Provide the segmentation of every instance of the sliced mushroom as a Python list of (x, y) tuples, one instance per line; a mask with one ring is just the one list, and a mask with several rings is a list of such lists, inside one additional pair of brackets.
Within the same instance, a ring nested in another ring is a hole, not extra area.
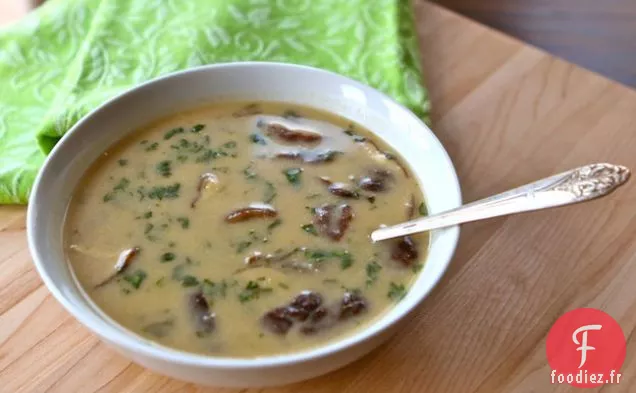
[(210, 172), (208, 172), (201, 175), (198, 182), (195, 196), (191, 203), (191, 208), (195, 208), (198, 202), (202, 196), (203, 191), (214, 185), (218, 186), (220, 184), (217, 176)]
[(115, 272), (110, 276), (103, 281), (96, 285), (95, 284), (95, 288), (101, 287), (109, 283), (125, 271), (126, 271), (140, 251), (140, 247), (132, 247), (121, 252), (116, 263), (114, 267)]
[(236, 210), (230, 213), (225, 217), (225, 221), (229, 223), (236, 223), (245, 221), (256, 218), (272, 218), (277, 216), (277, 210), (270, 205), (264, 204), (252, 204), (250, 206)]
[(321, 206), (315, 209), (315, 213), (313, 222), (318, 231), (323, 235), (326, 236), (335, 241), (339, 241), (344, 235), (354, 217), (353, 208), (346, 204), (335, 205), (331, 204)]
[(308, 318), (311, 313), (321, 306), (322, 302), (322, 296), (316, 292), (308, 291), (304, 291), (296, 297), (292, 301), (287, 308), (288, 315), (300, 321), (304, 321)]
[(385, 158), (394, 162), (402, 171), (405, 177), (408, 178), (410, 177), (407, 169), (401, 161), (394, 155), (380, 149), (375, 142), (367, 138), (364, 142), (368, 145), (372, 147), (376, 152)]
[(285, 335), (291, 328), (294, 322), (292, 318), (288, 315), (286, 307), (278, 307), (268, 312), (263, 316), (261, 320), (263, 327), (273, 333), (280, 335)]
[(367, 303), (366, 299), (359, 294), (355, 292), (346, 291), (343, 297), (340, 306), (339, 320), (343, 320), (355, 316), (367, 310)]
[(322, 176), (324, 177), (318, 177), (320, 181), (328, 186), (327, 188), (328, 192), (339, 197), (345, 198), (358, 199), (360, 198), (360, 194), (350, 185), (345, 183), (337, 182), (332, 182), (329, 178)]
[(189, 300), (189, 309), (193, 318), (196, 335), (201, 337), (209, 334), (213, 332), (216, 326), (215, 319), (215, 313), (211, 312), (209, 304), (202, 291), (198, 291), (190, 295)]
[(419, 255), (416, 242), (409, 236), (405, 236), (394, 244), (392, 248), (391, 254), (391, 258), (396, 261), (401, 262), (405, 266), (411, 266), (417, 259)]
[(393, 178), (390, 172), (384, 169), (374, 168), (369, 171), (367, 175), (361, 178), (358, 184), (360, 188), (366, 191), (373, 192), (382, 192), (388, 190), (388, 182)]
[(270, 123), (266, 125), (265, 133), (269, 136), (285, 142), (291, 143), (314, 144), (320, 142), (322, 139), (322, 135), (312, 131), (297, 129), (291, 129), (280, 123)]

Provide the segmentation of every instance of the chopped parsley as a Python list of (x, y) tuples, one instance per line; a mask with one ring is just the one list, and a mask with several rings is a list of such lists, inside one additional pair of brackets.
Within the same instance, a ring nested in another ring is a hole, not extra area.
[(155, 142), (146, 147), (145, 151), (153, 151), (157, 149), (159, 144), (156, 142)]
[(270, 203), (274, 200), (277, 195), (277, 192), (275, 187), (273, 183), (272, 183), (268, 181), (266, 182), (265, 183), (265, 188), (264, 195), (263, 199), (265, 203)]
[(239, 243), (238, 244), (236, 247), (236, 251), (237, 253), (241, 253), (251, 246), (253, 242), (249, 241), (243, 241)]
[(307, 233), (312, 235), (317, 236), (318, 234), (318, 233), (314, 225), (312, 224), (306, 224), (301, 226), (302, 230)]
[(319, 263), (329, 259), (339, 259), (340, 261), (341, 269), (346, 269), (353, 265), (354, 260), (353, 255), (346, 250), (333, 250), (333, 251), (318, 249), (306, 249), (304, 253), (305, 257), (313, 263)]
[(153, 211), (149, 211), (143, 214), (143, 218), (147, 219), (151, 218), (153, 213), (151, 212)]
[(382, 266), (376, 262), (372, 261), (366, 265), (366, 274), (367, 276), (366, 285), (369, 286), (373, 285), (378, 278), (380, 272), (382, 268)]
[(238, 144), (234, 141), (230, 141), (223, 144), (223, 147), (228, 148), (235, 148), (237, 145)]
[(174, 128), (165, 133), (164, 137), (164, 141), (165, 140), (171, 139), (174, 136), (178, 134), (180, 134), (184, 132), (184, 129), (181, 127), (176, 127), (178, 128)]
[(145, 229), (144, 230), (144, 234), (147, 235), (153, 230), (154, 226), (152, 223), (146, 223)]
[(184, 287), (189, 287), (196, 286), (199, 284), (199, 280), (194, 276), (190, 275), (184, 275), (181, 281), (181, 285)]
[(253, 166), (253, 162), (251, 162), (243, 171), (243, 173), (246, 179), (253, 179), (257, 177), (257, 175), (255, 171), (254, 173)]
[(180, 188), (180, 183), (175, 183), (168, 186), (156, 186), (151, 189), (148, 193), (148, 197), (151, 199), (161, 200), (166, 199), (174, 199), (178, 197)]
[(203, 124), (196, 124), (191, 128), (191, 132), (196, 133), (200, 132), (201, 131), (205, 128), (205, 125)]
[(176, 256), (174, 253), (170, 252), (165, 252), (167, 253), (162, 254), (160, 258), (160, 261), (163, 263), (170, 262), (174, 260), (175, 260)]
[(301, 168), (290, 168), (283, 171), (283, 172), (289, 183), (293, 185), (297, 185), (300, 183), (302, 170)]
[(428, 213), (427, 208), (424, 202), (421, 202), (418, 209), (420, 215), (422, 216), (426, 216)]
[(269, 224), (267, 228), (268, 232), (271, 232), (272, 230), (280, 225), (281, 225), (282, 221), (280, 218), (277, 218), (276, 220)]
[(228, 285), (225, 280), (219, 281), (221, 282), (216, 283), (205, 278), (202, 283), (202, 290), (205, 295), (212, 298), (216, 297), (220, 297), (225, 298)]
[(123, 277), (125, 281), (129, 283), (133, 288), (138, 289), (147, 276), (146, 272), (142, 270), (138, 270), (133, 273), (129, 274), (127, 274)]
[(261, 145), (266, 145), (267, 143), (264, 137), (261, 135), (257, 133), (254, 133), (249, 136), (250, 141), (253, 143)]
[(128, 164), (128, 160), (126, 159), (119, 159), (118, 162), (119, 166), (123, 166), (122, 167), (127, 165)]
[(103, 197), (103, 202), (108, 202), (114, 199), (115, 197), (113, 193), (111, 192), (107, 192)]
[(113, 189), (115, 191), (124, 191), (129, 186), (130, 182), (130, 181), (128, 178), (124, 177), (122, 178), (121, 178), (119, 182)]
[(411, 269), (412, 269), (413, 273), (418, 273), (423, 268), (423, 264), (419, 263), (415, 264), (414, 264)]
[(341, 262), (341, 269), (344, 270), (350, 267), (353, 263), (353, 256), (347, 251), (345, 251), (341, 253), (336, 255), (336, 256), (340, 258)]
[(156, 170), (161, 176), (166, 177), (170, 177), (172, 174), (171, 161), (167, 160), (166, 160), (159, 162), (156, 166)]
[(188, 229), (190, 225), (190, 221), (189, 218), (185, 217), (178, 217), (177, 220), (180, 224), (183, 229)]
[(244, 289), (239, 293), (238, 297), (240, 302), (243, 303), (253, 300), (258, 299), (262, 293), (271, 292), (273, 288), (261, 287), (258, 282), (254, 281), (249, 281), (246, 285)]
[(389, 286), (389, 290), (387, 294), (388, 298), (395, 301), (399, 301), (403, 299), (406, 295), (407, 291), (404, 285), (405, 284), (396, 284), (392, 281)]

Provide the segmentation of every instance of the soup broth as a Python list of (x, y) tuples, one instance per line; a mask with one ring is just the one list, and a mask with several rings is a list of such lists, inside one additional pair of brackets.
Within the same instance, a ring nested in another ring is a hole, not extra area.
[(252, 357), (293, 352), (325, 344), (367, 326), (403, 298), (425, 258), (428, 242), (427, 234), (373, 244), (369, 235), (374, 229), (425, 214), (424, 198), (415, 179), (398, 155), (364, 129), (341, 118), (312, 109), (279, 103), (225, 103), (169, 117), (131, 135), (106, 151), (88, 171), (77, 188), (68, 209), (65, 227), (65, 246), (68, 259), (81, 286), (96, 305), (116, 322), (145, 338), (176, 349), (217, 356)]

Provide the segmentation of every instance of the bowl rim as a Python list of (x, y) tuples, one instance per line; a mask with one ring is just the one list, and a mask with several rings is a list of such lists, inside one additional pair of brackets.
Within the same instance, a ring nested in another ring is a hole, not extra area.
[(379, 90), (343, 75), (327, 70), (310, 66), (279, 62), (251, 61), (219, 63), (195, 67), (167, 74), (144, 82), (128, 89), (107, 100), (82, 117), (57, 143), (46, 158), (35, 179), (27, 209), (27, 239), (33, 262), (41, 279), (57, 301), (78, 321), (99, 338), (136, 354), (154, 359), (182, 365), (223, 369), (238, 369), (271, 368), (285, 365), (302, 363), (326, 357), (355, 346), (382, 333), (411, 313), (437, 286), (445, 274), (456, 250), (459, 238), (459, 226), (447, 228), (448, 245), (441, 272), (434, 278), (430, 289), (422, 293), (408, 306), (390, 318), (382, 316), (354, 334), (317, 346), (291, 353), (247, 358), (219, 357), (188, 352), (172, 348), (158, 343), (154, 345), (143, 345), (135, 333), (125, 328), (119, 328), (97, 314), (96, 310), (90, 310), (94, 315), (86, 316), (84, 312), (76, 310), (72, 302), (68, 301), (51, 277), (45, 272), (46, 257), (38, 244), (36, 229), (35, 206), (43, 201), (41, 184), (46, 167), (55, 159), (57, 153), (70, 137), (83, 128), (88, 120), (128, 96), (151, 85), (187, 74), (200, 73), (204, 75), (217, 69), (263, 67), (302, 69), (309, 72), (337, 78), (364, 91), (372, 94), (397, 107), (417, 124), (430, 133), (431, 143), (447, 162), (450, 168), (449, 184), (454, 190), (458, 206), (462, 203), (461, 188), (453, 162), (442, 144), (429, 127), (410, 110)]

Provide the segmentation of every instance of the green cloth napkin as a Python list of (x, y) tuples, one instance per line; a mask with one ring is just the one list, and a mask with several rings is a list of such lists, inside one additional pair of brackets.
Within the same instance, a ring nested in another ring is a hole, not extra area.
[(40, 8), (16, 24), (0, 30), (0, 204), (26, 203), (35, 177), (46, 155), (65, 132), (84, 115), (109, 98), (139, 83), (167, 73), (204, 64), (256, 60), (304, 64), (331, 70), (358, 80), (383, 91), (428, 120), (428, 97), (420, 82), (414, 32), (408, 0), (49, 0)]

